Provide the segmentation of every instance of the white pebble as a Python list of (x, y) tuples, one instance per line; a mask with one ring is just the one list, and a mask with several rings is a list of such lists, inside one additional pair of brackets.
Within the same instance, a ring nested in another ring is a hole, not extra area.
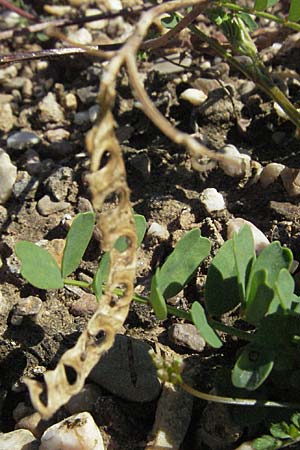
[(10, 196), (12, 192), (14, 183), (15, 183), (17, 175), (17, 168), (12, 163), (8, 154), (4, 150), (0, 149), (0, 204), (4, 204)]
[(91, 106), (88, 111), (89, 115), (89, 118), (91, 123), (95, 122), (98, 116), (99, 112), (100, 109), (98, 104)]
[(200, 200), (201, 202), (204, 206), (207, 211), (207, 212), (211, 213), (212, 212), (224, 210), (226, 207), (224, 199), (221, 193), (220, 193), (214, 188), (206, 188), (200, 195)]
[(77, 30), (72, 32), (69, 32), (68, 34), (68, 38), (72, 41), (81, 45), (88, 45), (92, 43), (92, 36), (90, 32), (85, 28), (81, 28)]
[(222, 147), (221, 151), (227, 158), (222, 161), (222, 159), (219, 163), (220, 168), (229, 176), (234, 177), (240, 177), (244, 176), (249, 172), (251, 160), (250, 156), (245, 154), (240, 153), (238, 149), (233, 145), (229, 144)]
[(74, 415), (52, 426), (46, 430), (41, 439), (41, 444), (38, 450), (105, 450), (101, 434), (91, 415), (86, 412)]
[(17, 150), (21, 150), (30, 146), (38, 144), (40, 141), (40, 139), (35, 133), (26, 131), (20, 131), (22, 132), (17, 132), (9, 136), (7, 140), (7, 144), (8, 148), (11, 148)]
[(0, 446), (1, 450), (37, 450), (38, 441), (29, 430), (20, 429), (8, 433), (0, 434)]
[(169, 237), (169, 233), (166, 227), (155, 222), (153, 222), (150, 226), (147, 232), (147, 235), (152, 237), (156, 237), (161, 240), (167, 240)]
[(262, 231), (257, 228), (254, 224), (242, 218), (236, 218), (231, 220), (230, 220), (227, 225), (227, 239), (231, 239), (234, 232), (238, 233), (240, 230), (244, 225), (248, 225), (250, 227), (253, 237), (254, 241), (254, 245), (255, 251), (257, 255), (267, 246), (271, 243), (269, 241)]
[(192, 88), (188, 88), (190, 89), (187, 89), (181, 93), (180, 98), (189, 102), (190, 103), (194, 106), (199, 106), (205, 102), (207, 98), (207, 95), (201, 90)]
[(280, 173), (284, 170), (285, 166), (283, 164), (275, 163), (268, 163), (263, 169), (260, 175), (259, 182), (260, 180), (261, 185), (265, 188), (271, 184), (279, 177)]

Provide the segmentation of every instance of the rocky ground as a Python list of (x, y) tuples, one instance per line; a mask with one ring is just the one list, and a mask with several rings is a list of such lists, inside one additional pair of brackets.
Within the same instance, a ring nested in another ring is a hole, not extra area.
[[(46, 436), (40, 448), (39, 439), (49, 426), (73, 414), (90, 412), (101, 432), (105, 449), (128, 450), (150, 448), (155, 414), (170, 431), (172, 446), (159, 448), (202, 449), (235, 449), (239, 444), (265, 430), (256, 426), (244, 426), (241, 410), (194, 400), (186, 394), (161, 389), (147, 352), (150, 347), (185, 358), (187, 372), (197, 387), (206, 392), (214, 388), (215, 375), (221, 367), (231, 367), (239, 344), (230, 339), (218, 353), (207, 347), (194, 328), (173, 317), (163, 322), (158, 321), (148, 306), (133, 304), (115, 347), (92, 373), (82, 393), (72, 400), (49, 422), (45, 422), (33, 411), (23, 379), (24, 374), (40, 379), (44, 371), (55, 367), (62, 353), (73, 345), (95, 309), (95, 299), (77, 286), (55, 291), (33, 289), (19, 274), (20, 267), (14, 251), (15, 243), (23, 239), (46, 245), (55, 239), (63, 239), (67, 232), (67, 222), (78, 213), (92, 209), (86, 178), (90, 163), (85, 150), (85, 135), (95, 121), (98, 113), (97, 94), (104, 66), (95, 56), (76, 55), (13, 64), (0, 67), (0, 163), (1, 288), (0, 317), (0, 429), (4, 434), (16, 429), (28, 429), (34, 434), (23, 437), (35, 448), (47, 449)], [(162, 263), (180, 237), (188, 230), (198, 227), (203, 235), (211, 239), (213, 255), (226, 238), (226, 224), (230, 218), (241, 217), (254, 223), (271, 241), (278, 240), (292, 249), (296, 261), (299, 253), (300, 229), (297, 189), (279, 179), (267, 186), (249, 176), (248, 180), (230, 177), (219, 167), (201, 174), (192, 169), (190, 159), (184, 149), (176, 146), (160, 133), (147, 119), (132, 96), (126, 73), (119, 75), (117, 102), (114, 109), (118, 138), (123, 150), (134, 211), (146, 217), (149, 229), (139, 251), (136, 284), (137, 292), (147, 295), (154, 269)], [(228, 63), (187, 43), (171, 49), (165, 55), (153, 54), (139, 58), (139, 67), (146, 89), (154, 103), (167, 118), (181, 130), (197, 135), (211, 148), (219, 150), (228, 143), (264, 166), (272, 161), (297, 170), (300, 166), (295, 126), (278, 115), (272, 101), (256, 88), (255, 84), (229, 68)], [(289, 37), (283, 46), (278, 33), (278, 45), (262, 49), (262, 56), (280, 85), (296, 105), (299, 101), (299, 39)], [(64, 30), (73, 40), (82, 43), (121, 41), (132, 31), (132, 22), (119, 18), (104, 23), (91, 23), (81, 27), (74, 26)], [(27, 35), (0, 42), (2, 54), (60, 46), (52, 39), (44, 41), (43, 36)], [(172, 304), (186, 309), (192, 301), (203, 298), (203, 287), (208, 263), (207, 261), (185, 291)], [(101, 251), (95, 235), (76, 274), (78, 279), (89, 280), (95, 272)], [(193, 106), (183, 94), (189, 88), (197, 89), (210, 99), (199, 106)], [(207, 205), (201, 194), (208, 188), (214, 188), (222, 195), (221, 206)], [(0, 27), (20, 26), (17, 17), (2, 10)], [(0, 448), (20, 448), (9, 442)]]

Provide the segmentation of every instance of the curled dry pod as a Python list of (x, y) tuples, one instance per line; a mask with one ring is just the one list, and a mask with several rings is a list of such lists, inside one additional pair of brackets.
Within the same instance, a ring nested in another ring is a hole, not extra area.
[(269, 241), (262, 231), (257, 228), (254, 224), (242, 218), (236, 218), (230, 220), (227, 225), (227, 239), (231, 239), (234, 232), (239, 232), (239, 231), (244, 225), (248, 225), (250, 227), (254, 240), (254, 245), (255, 251), (257, 255), (268, 245), (271, 243)]
[(205, 102), (207, 98), (207, 95), (201, 90), (193, 88), (189, 88), (187, 89), (181, 93), (180, 98), (190, 103), (194, 106), (199, 106)]
[(285, 168), (286, 167), (282, 164), (276, 163), (268, 163), (263, 169), (260, 175), (260, 176), (259, 180), (262, 185), (264, 188), (268, 186), (274, 182)]
[(296, 196), (300, 195), (300, 169), (296, 169), (288, 168), (286, 167), (280, 174), (284, 187), (289, 195), (293, 197)]
[(251, 159), (249, 155), (244, 154), (240, 153), (238, 149), (233, 145), (230, 144), (223, 147), (220, 152), (224, 155), (224, 159), (219, 161), (219, 166), (228, 176), (233, 177), (243, 177), (250, 173)]

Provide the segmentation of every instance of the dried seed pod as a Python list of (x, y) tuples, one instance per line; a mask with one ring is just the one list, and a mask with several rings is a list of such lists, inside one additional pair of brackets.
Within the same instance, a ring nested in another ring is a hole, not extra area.
[(267, 238), (262, 231), (257, 228), (253, 223), (242, 218), (235, 218), (231, 220), (230, 220), (227, 225), (227, 239), (231, 239), (234, 232), (239, 232), (239, 230), (243, 227), (241, 226), (247, 225), (250, 227), (254, 240), (254, 245), (256, 254), (258, 255), (266, 246), (270, 244), (269, 240)]
[(293, 197), (296, 196), (300, 195), (300, 169), (296, 169), (288, 168), (286, 167), (280, 174), (284, 187), (289, 195)]
[(265, 188), (274, 182), (285, 168), (286, 167), (282, 164), (276, 163), (268, 163), (263, 169), (260, 175), (260, 176), (259, 180), (263, 187)]
[(193, 88), (189, 88), (187, 89), (181, 93), (180, 98), (190, 103), (194, 106), (199, 106), (205, 102), (207, 98), (207, 95), (201, 90)]

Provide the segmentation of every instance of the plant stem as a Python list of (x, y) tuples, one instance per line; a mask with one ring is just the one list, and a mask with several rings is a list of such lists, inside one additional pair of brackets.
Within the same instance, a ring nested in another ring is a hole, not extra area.
[(274, 407), (279, 408), (300, 409), (300, 404), (295, 404), (282, 402), (266, 401), (261, 401), (257, 399), (241, 398), (237, 398), (208, 394), (197, 390), (193, 388), (189, 385), (184, 382), (180, 383), (180, 385), (185, 391), (194, 396), (198, 398), (202, 399), (206, 401), (211, 401), (217, 403), (227, 404), (241, 406)]
[(256, 63), (253, 60), (251, 64), (242, 64), (235, 58), (215, 39), (208, 36), (204, 33), (195, 25), (192, 24), (187, 27), (202, 40), (210, 45), (217, 54), (228, 61), (230, 65), (240, 71), (247, 77), (253, 80), (257, 85), (259, 87), (279, 104), (284, 111), (297, 128), (300, 128), (300, 114), (298, 111), (288, 99), (273, 82), (269, 76), (261, 60)]
[[(224, 332), (228, 334), (250, 342), (253, 340), (253, 335), (247, 332), (238, 329), (234, 327), (228, 326), (218, 321), (209, 318), (209, 325), (216, 330)], [(167, 310), (168, 314), (184, 319), (192, 323), (191, 315), (189, 311), (185, 311), (169, 305), (167, 303)], [(92, 290), (92, 287), (90, 283), (78, 280), (68, 278), (64, 278), (64, 284), (69, 285), (77, 286), (86, 289)], [(149, 297), (134, 293), (132, 299), (137, 302), (143, 304), (150, 305), (150, 301)], [(121, 296), (124, 294), (123, 290), (119, 288), (115, 288), (114, 293), (119, 296)], [(105, 287), (103, 284), (102, 290), (105, 291)]]
[(257, 11), (257, 10), (245, 7), (232, 3), (220, 0), (222, 1), (218, 2), (220, 6), (225, 7), (233, 11), (240, 12), (242, 12), (255, 15), (272, 21), (282, 25), (288, 28), (292, 29), (296, 31), (300, 31), (300, 24), (288, 20), (283, 18), (278, 17), (270, 13), (263, 11)]

